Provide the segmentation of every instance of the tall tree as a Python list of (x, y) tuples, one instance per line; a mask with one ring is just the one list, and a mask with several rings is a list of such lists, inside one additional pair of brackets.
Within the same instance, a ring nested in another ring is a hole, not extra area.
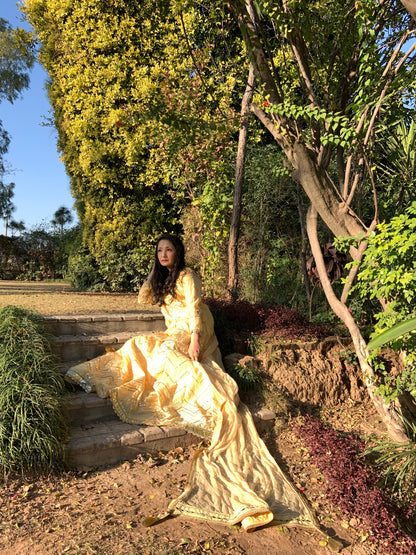
[[(19, 96), (24, 89), (28, 87), (29, 83), (29, 76), (28, 71), (32, 66), (34, 62), (34, 56), (32, 48), (32, 35), (21, 29), (13, 30), (5, 19), (0, 18), (0, 102), (7, 101), (13, 103)], [(10, 215), (12, 210), (11, 198), (13, 195), (13, 190), (14, 184), (4, 185), (4, 178), (6, 171), (4, 156), (7, 152), (10, 142), (10, 137), (0, 121), (0, 203), (1, 217), (5, 219), (6, 223), (5, 235), (7, 235), (7, 219)]]
[[(396, 2), (388, 0), (381, 2), (370, 0), (328, 3), (324, 2), (286, 1), (276, 2), (244, 0), (233, 0), (228, 3), (240, 27), (250, 60), (254, 64), (260, 93), (250, 109), (271, 133), (284, 152), (293, 178), (300, 183), (311, 203), (307, 218), (308, 236), (324, 290), (331, 308), (348, 327), (355, 346), (369, 394), (394, 438), (405, 439), (404, 426), (394, 410), (376, 393), (374, 371), (367, 361), (366, 345), (359, 328), (346, 303), (349, 290), (366, 247), (365, 236), (375, 229), (378, 221), (377, 190), (373, 174), (372, 147), (378, 123), (388, 126), (407, 113), (406, 98), (413, 98), (415, 86), (413, 58), (413, 48), (403, 51), (404, 46), (412, 35), (409, 18)], [(335, 236), (361, 236), (359, 247), (351, 247), (350, 254), (357, 264), (351, 271), (342, 296), (336, 296), (326, 273), (317, 231), (319, 217)], [(362, 214), (357, 198), (374, 198), (373, 208)], [(330, 173), (330, 160), (335, 162), (337, 169), (336, 176)], [(255, 21), (249, 15), (255, 6)]]
[(11, 216), (15, 209), (12, 199), (14, 195), (14, 191), (15, 183), (4, 184), (0, 184), (0, 217), (5, 221), (4, 235), (7, 236), (8, 228), (8, 223)]
[(29, 78), (28, 71), (32, 66), (34, 62), (34, 55), (32, 49), (32, 35), (22, 29), (13, 29), (5, 19), (0, 18), (0, 102), (5, 100), (11, 103), (17, 99), (22, 91), (29, 86)]
[(72, 222), (73, 220), (73, 216), (70, 210), (64, 206), (62, 206), (54, 213), (54, 217), (51, 222), (53, 226), (56, 226), (60, 228), (60, 233), (61, 237), (63, 236), (64, 226)]
[(11, 231), (13, 237), (15, 232), (21, 232), (25, 231), (26, 227), (23, 220), (18, 221), (14, 220), (11, 220), (8, 226)]
[[(59, 146), (71, 184), (86, 243), (97, 259), (108, 252), (133, 249), (139, 239), (158, 233), (166, 227), (176, 228), (183, 205), (198, 196), (205, 183), (216, 175), (227, 175), (221, 169), (235, 126), (232, 93), (238, 73), (227, 51), (220, 52), (214, 37), (222, 29), (208, 26), (204, 20), (210, 15), (195, 9), (181, 11), (179, 4), (147, 0), (143, 2), (87, 0), (82, 2), (68, 0), (63, 11), (61, 0), (27, 0), (25, 9), (41, 41), (40, 58), (50, 76), (49, 94), (59, 135)], [(219, 61), (221, 55), (229, 70), (218, 71), (209, 66), (209, 60)]]
[(255, 81), (254, 65), (250, 64), (249, 72), (246, 89), (241, 103), (240, 126), (236, 162), (236, 169), (234, 189), (233, 208), (230, 230), (230, 235), (228, 249), (228, 264), (229, 268), (228, 279), (228, 294), (233, 299), (237, 298), (238, 294), (238, 242), (240, 234), (241, 215), (242, 205), (242, 195), (246, 154), (247, 149), (250, 108), (254, 93)]

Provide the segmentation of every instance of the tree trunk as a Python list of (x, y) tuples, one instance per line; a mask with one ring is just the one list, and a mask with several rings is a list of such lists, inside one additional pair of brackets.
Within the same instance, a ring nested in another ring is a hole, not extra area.
[(401, 2), (405, 8), (410, 14), (415, 21), (416, 21), (416, 0), (401, 0)]
[(249, 123), (250, 106), (252, 101), (255, 81), (255, 77), (253, 64), (250, 64), (249, 72), (246, 89), (242, 99), (240, 124), (236, 166), (235, 182), (233, 204), (233, 208), (228, 249), (228, 258), (229, 272), (227, 289), (231, 299), (236, 299), (238, 296), (238, 244), (240, 229), (243, 179), (244, 179), (244, 171)]
[(352, 338), (362, 373), (363, 381), (366, 386), (368, 394), (380, 416), (387, 427), (389, 435), (394, 441), (401, 442), (407, 442), (408, 440), (404, 423), (392, 405), (387, 405), (382, 396), (376, 394), (374, 385), (375, 377), (374, 370), (368, 362), (368, 353), (365, 342), (355, 321), (345, 304), (340, 301), (336, 296), (326, 273), (324, 261), (318, 237), (317, 228), (318, 212), (312, 205), (308, 210), (307, 219), (307, 230), (312, 252), (321, 283), (327, 299), (333, 311), (344, 323), (347, 327)]
[(307, 233), (305, 227), (304, 213), (303, 209), (301, 193), (301, 186), (297, 181), (296, 185), (297, 189), (297, 203), (300, 223), (301, 231), (301, 264), (302, 272), (304, 283), (305, 291), (309, 307), (311, 303), (311, 294), (309, 278), (307, 270), (307, 266), (306, 249), (308, 241), (307, 237)]

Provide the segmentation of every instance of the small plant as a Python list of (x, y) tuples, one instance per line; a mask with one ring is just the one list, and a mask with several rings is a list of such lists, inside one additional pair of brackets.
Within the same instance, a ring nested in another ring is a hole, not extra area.
[(256, 389), (259, 385), (260, 381), (258, 369), (252, 365), (245, 365), (237, 363), (231, 368), (228, 372), (234, 379), (238, 385), (241, 390), (246, 391), (251, 391)]
[(397, 506), (393, 501), (378, 485), (379, 476), (370, 466), (365, 464), (362, 456), (364, 445), (358, 438), (338, 432), (318, 419), (306, 418), (305, 423), (296, 426), (296, 432), (306, 445), (314, 463), (323, 475), (326, 483), (326, 496), (333, 505), (338, 507), (347, 518), (355, 517), (361, 522), (360, 526), (381, 549), (383, 554), (395, 554), (410, 555), (415, 552), (416, 542), (401, 529), (399, 522), (405, 522), (415, 518), (415, 507), (410, 506), (407, 511)]
[(339, 359), (345, 363), (347, 367), (350, 366), (357, 366), (358, 364), (358, 358), (355, 352), (351, 350), (347, 349), (349, 350), (344, 350), (340, 351), (339, 355)]
[(399, 498), (407, 502), (411, 502), (415, 499), (416, 489), (416, 425), (404, 419), (408, 429), (409, 441), (405, 443), (397, 443), (389, 439), (379, 442), (378, 444), (366, 451), (365, 455), (376, 455), (375, 464), (380, 468), (385, 480), (385, 484), (391, 487), (392, 492), (398, 492)]
[(8, 306), (0, 310), (0, 468), (4, 474), (8, 472), (20, 472), (47, 468), (56, 463), (62, 458), (63, 443), (66, 433), (65, 421), (61, 409), (61, 398), (65, 388), (62, 377), (55, 370), (56, 364), (44, 331), (41, 317), (32, 312), (12, 306)]

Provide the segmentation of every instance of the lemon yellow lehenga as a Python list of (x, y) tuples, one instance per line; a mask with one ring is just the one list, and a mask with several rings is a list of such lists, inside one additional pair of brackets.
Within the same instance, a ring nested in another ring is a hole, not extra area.
[[(210, 441), (209, 447), (197, 452), (192, 462), (184, 492), (168, 506), (172, 514), (183, 514), (229, 525), (240, 523), (246, 531), (273, 521), (283, 524), (319, 528), (314, 515), (301, 495), (285, 476), (258, 435), (247, 407), (239, 401), (237, 385), (223, 369), (211, 313), (201, 299), (201, 283), (192, 270), (186, 268), (181, 272), (176, 283), (175, 298), (167, 296), (162, 308), (167, 330), (149, 335), (140, 335), (126, 342), (122, 348), (71, 368), (67, 374), (68, 380), (79, 385), (89, 392), (94, 391), (101, 397), (110, 397), (115, 410), (122, 420), (135, 424), (180, 426)], [(191, 361), (187, 353), (192, 330), (199, 332), (202, 351), (200, 362)], [(150, 283), (146, 281), (139, 292), (139, 302), (148, 303), (153, 301)]]

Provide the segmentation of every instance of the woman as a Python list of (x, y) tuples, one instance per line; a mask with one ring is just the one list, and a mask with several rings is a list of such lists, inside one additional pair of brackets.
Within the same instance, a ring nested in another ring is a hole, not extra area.
[(192, 462), (185, 491), (169, 505), (168, 514), (184, 514), (230, 525), (240, 522), (247, 531), (275, 520), (280, 524), (318, 527), (317, 521), (302, 497), (284, 475), (256, 432), (251, 416), (245, 405), (239, 402), (237, 384), (223, 369), (211, 313), (201, 299), (201, 283), (193, 271), (185, 266), (183, 242), (175, 236), (163, 235), (158, 241), (153, 269), (139, 292), (139, 302), (159, 303), (166, 322), (166, 331), (147, 335), (140, 335), (130, 340), (118, 351), (71, 368), (66, 375), (69, 380), (102, 397), (111, 397), (114, 408), (122, 420), (135, 424), (182, 426), (188, 430), (211, 441), (208, 448), (197, 452)]

